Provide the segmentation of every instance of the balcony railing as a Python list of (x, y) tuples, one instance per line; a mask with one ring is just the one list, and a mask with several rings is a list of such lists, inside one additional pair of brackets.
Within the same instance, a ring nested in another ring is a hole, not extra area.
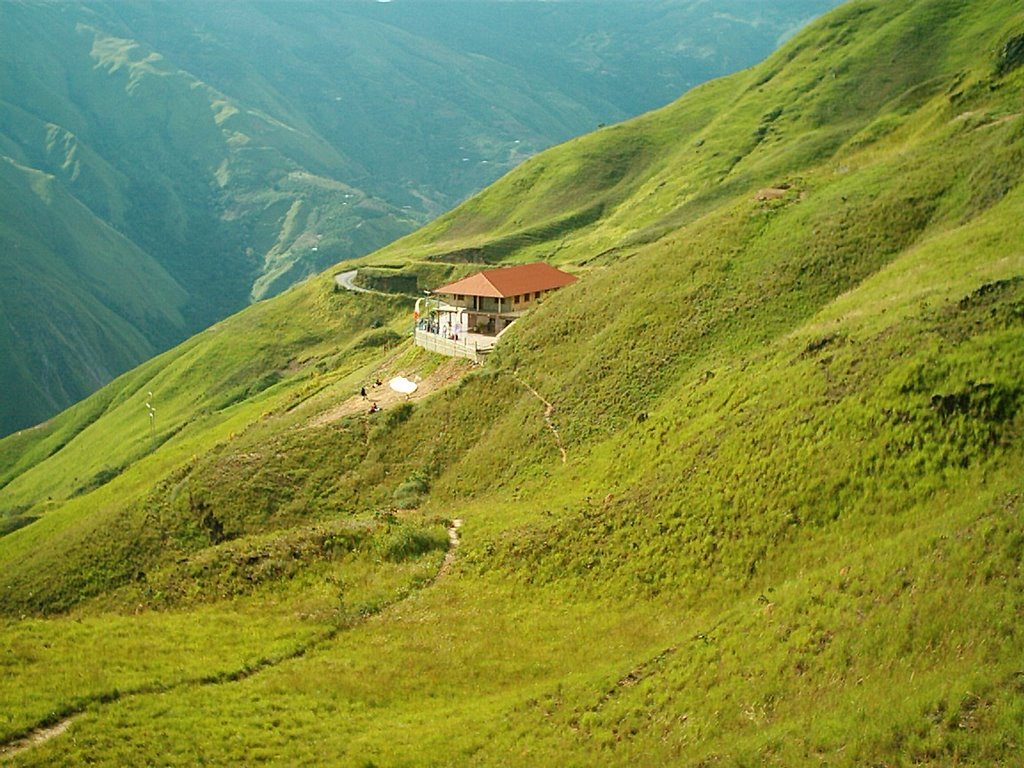
[(464, 339), (450, 339), (417, 327), (415, 331), (415, 341), (417, 345), (429, 351), (452, 357), (459, 357), (469, 359), (477, 363), (482, 363), (484, 356), (493, 348), (493, 343), (481, 342), (476, 338)]

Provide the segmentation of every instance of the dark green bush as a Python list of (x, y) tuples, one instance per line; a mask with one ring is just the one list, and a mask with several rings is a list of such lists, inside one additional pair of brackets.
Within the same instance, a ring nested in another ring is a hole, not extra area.
[(423, 555), (433, 550), (447, 550), (448, 542), (446, 533), (440, 529), (424, 529), (416, 528), (406, 525), (396, 525), (388, 528), (378, 539), (378, 551), (383, 558), (391, 562), (400, 562)]

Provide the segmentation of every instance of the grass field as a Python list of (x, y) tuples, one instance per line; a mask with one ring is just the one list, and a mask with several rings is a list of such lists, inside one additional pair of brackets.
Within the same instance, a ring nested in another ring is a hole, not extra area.
[[(1012, 3), (918, 1), (901, 6), (856, 1), (814, 24), (759, 67), (703, 87), (668, 108), (543, 153), (446, 217), (362, 262), (378, 280), (393, 272), (430, 279), (468, 272), (468, 258), (551, 259), (581, 276), (512, 327), (483, 367), (453, 369), (410, 345), (411, 299), (336, 291), (328, 274), (238, 315), (125, 376), (39, 430), (0, 441), (0, 591), (4, 743), (73, 715), (64, 734), (12, 756), (12, 764), (552, 765), (1015, 766), (1024, 756), (1022, 511), (1024, 459), (1024, 112), (1024, 14)], [(372, 416), (363, 411), (359, 386), (397, 374), (445, 384)], [(152, 390), (155, 426), (143, 407)], [(458, 517), (458, 549), (447, 539)]]

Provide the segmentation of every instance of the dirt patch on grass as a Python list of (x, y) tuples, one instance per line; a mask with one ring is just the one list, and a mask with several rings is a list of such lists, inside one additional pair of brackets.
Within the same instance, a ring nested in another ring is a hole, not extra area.
[(393, 390), (389, 385), (390, 378), (381, 378), (380, 386), (370, 381), (366, 386), (366, 398), (358, 393), (314, 417), (308, 426), (315, 427), (325, 426), (346, 417), (368, 413), (374, 404), (382, 411), (401, 403), (420, 400), (435, 392), (459, 381), (472, 369), (472, 365), (462, 359), (452, 359), (444, 363), (425, 377), (413, 374), (399, 372), (397, 374), (417, 383), (417, 389), (409, 395), (402, 394)]
[(784, 198), (788, 192), (788, 188), (761, 188), (756, 194), (755, 199), (760, 202), (764, 202)]

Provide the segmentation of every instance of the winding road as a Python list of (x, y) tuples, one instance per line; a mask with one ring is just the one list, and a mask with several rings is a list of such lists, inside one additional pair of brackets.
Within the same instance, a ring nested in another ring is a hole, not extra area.
[(370, 290), (357, 286), (353, 282), (357, 274), (357, 270), (351, 270), (335, 274), (335, 281), (338, 286), (349, 291), (361, 293), (373, 293)]

